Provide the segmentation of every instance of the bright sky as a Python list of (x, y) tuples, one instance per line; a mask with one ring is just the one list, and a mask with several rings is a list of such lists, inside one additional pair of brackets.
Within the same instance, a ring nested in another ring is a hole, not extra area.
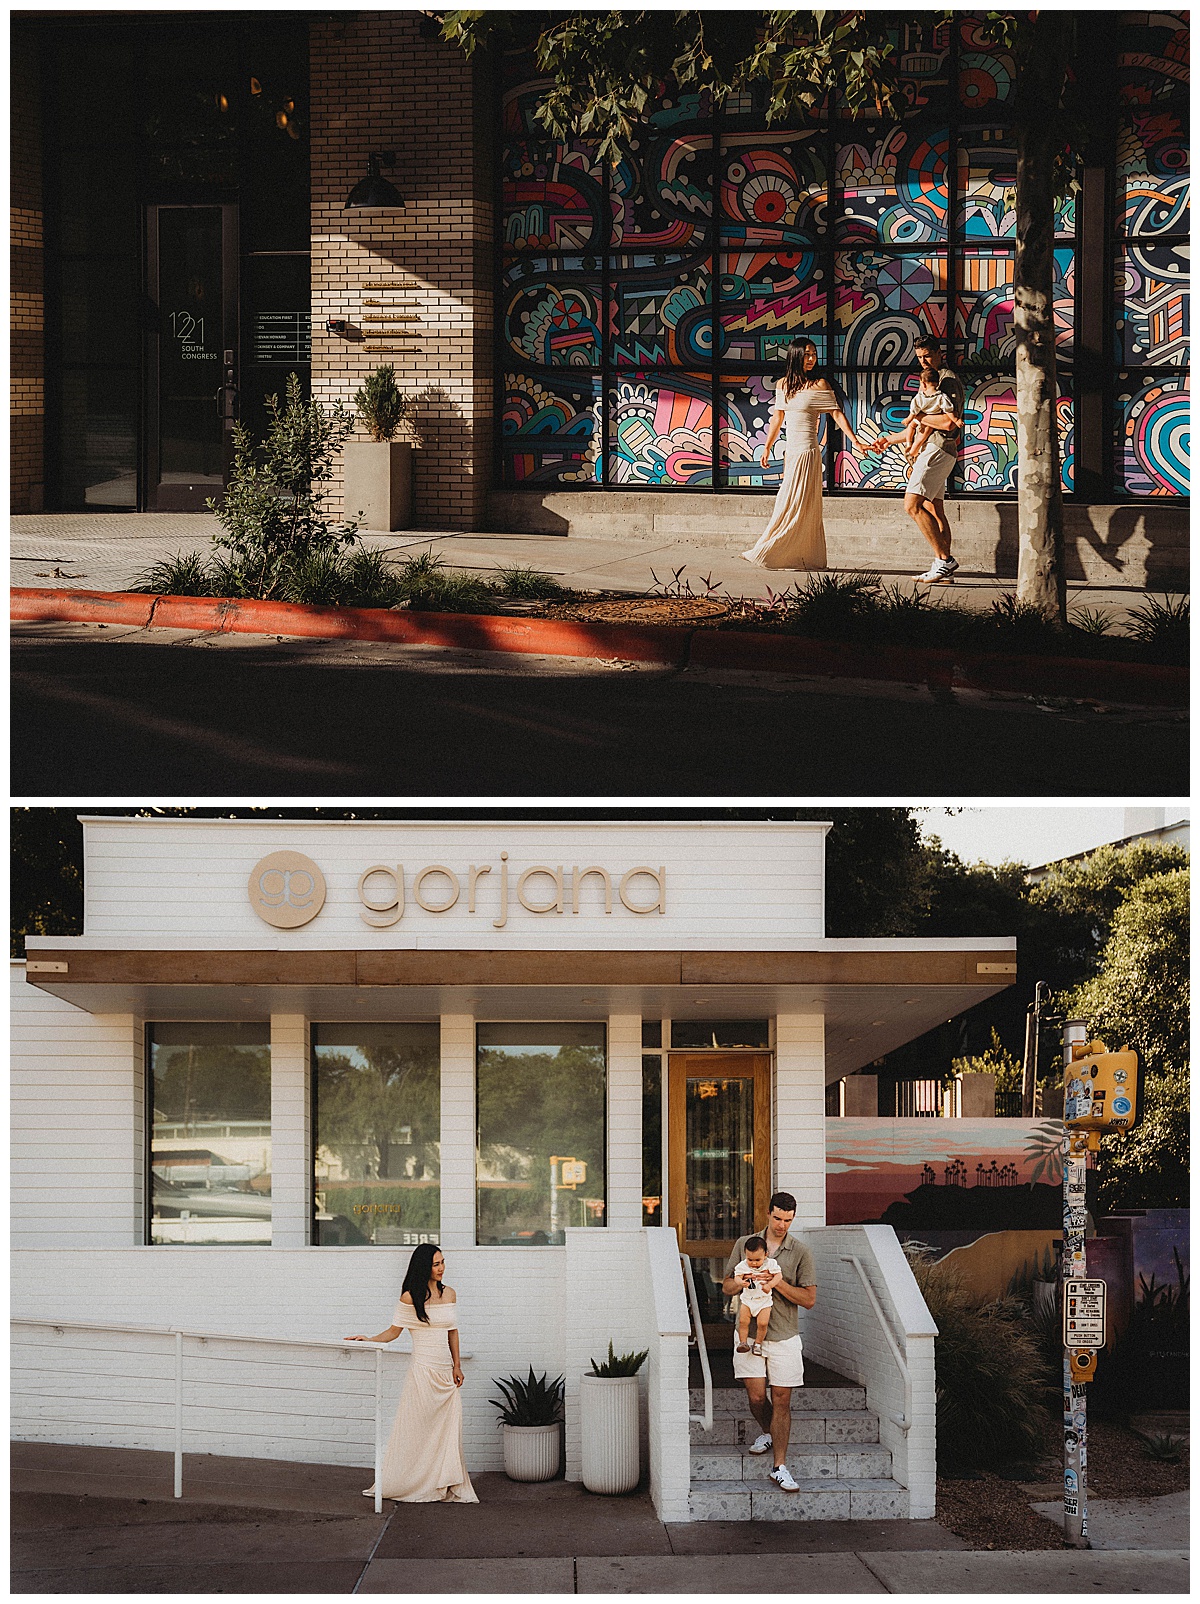
[(1035, 866), (1189, 816), (1189, 810), (1183, 806), (1135, 807), (1079, 807), (1072, 805), (1005, 806), (966, 806), (950, 813), (944, 807), (931, 807), (921, 812), (923, 834), (939, 836), (944, 846), (967, 862), (981, 861), (998, 864), (1008, 859)]

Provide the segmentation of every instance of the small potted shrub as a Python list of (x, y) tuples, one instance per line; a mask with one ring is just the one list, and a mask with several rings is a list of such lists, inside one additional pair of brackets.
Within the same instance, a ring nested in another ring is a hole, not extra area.
[(371, 439), (346, 442), (344, 459), (346, 511), (364, 528), (374, 530), (395, 530), (409, 527), (412, 520), (412, 443), (394, 438), (404, 425), (412, 434), (416, 401), (402, 394), (396, 384), (393, 365), (378, 366), (353, 396), (357, 412)]
[(580, 1394), (583, 1484), (590, 1492), (619, 1495), (637, 1487), (640, 1473), (637, 1372), (648, 1356), (648, 1350), (616, 1356), (610, 1339), (607, 1358), (601, 1361), (591, 1360), (591, 1371), (581, 1378)]
[(557, 1475), (560, 1462), (560, 1424), (562, 1417), (564, 1377), (549, 1382), (546, 1372), (536, 1377), (531, 1366), (526, 1380), (513, 1376), (493, 1381), (504, 1397), (489, 1400), (500, 1412), (503, 1435), (504, 1469), (510, 1480), (532, 1482), (548, 1480)]

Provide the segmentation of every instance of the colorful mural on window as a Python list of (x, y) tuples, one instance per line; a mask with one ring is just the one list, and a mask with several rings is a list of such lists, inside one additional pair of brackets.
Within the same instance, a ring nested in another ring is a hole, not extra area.
[[(763, 102), (744, 93), (716, 108), (697, 94), (661, 99), (621, 161), (601, 162), (589, 141), (554, 142), (533, 117), (542, 84), (528, 54), (505, 57), (499, 336), (505, 387), (500, 443), (507, 483), (774, 489), (780, 471), (754, 462), (766, 434), (774, 384), (793, 339), (811, 338), (852, 423), (865, 438), (897, 429), (915, 386), (915, 343), (930, 334), (943, 338), (968, 395), (968, 428), (951, 494), (1012, 494), (1016, 483), (1013, 61), (985, 38), (981, 14), (941, 22), (915, 21), (892, 30), (901, 68), (903, 112), (895, 122), (822, 104), (803, 128), (767, 127)], [(1117, 487), (1132, 495), (1177, 495), (1186, 492), (1185, 388), (1171, 371), (1183, 367), (1186, 333), (1186, 32), (1170, 15), (1128, 14), (1121, 27), (1113, 279), (1119, 307), (1113, 406)], [(1076, 313), (1075, 198), (1058, 204), (1054, 296), (1060, 384), (1059, 427), (1064, 489), (1073, 489), (1073, 366)], [(899, 452), (859, 459), (824, 427), (828, 489), (899, 492), (905, 480)]]
[(1190, 473), (1190, 411), (1188, 389), (1190, 210), (1188, 108), (1189, 37), (1186, 16), (1169, 13), (1125, 13), (1119, 33), (1118, 99), (1122, 106), (1116, 129), (1115, 238), (1112, 257), (1114, 312), (1114, 458), (1118, 485), (1128, 496), (1188, 496)]

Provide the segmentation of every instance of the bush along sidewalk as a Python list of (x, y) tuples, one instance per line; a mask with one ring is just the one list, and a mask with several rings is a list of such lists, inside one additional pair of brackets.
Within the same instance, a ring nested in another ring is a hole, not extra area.
[(966, 652), (1033, 655), (1186, 666), (1189, 652), (1190, 604), (1188, 597), (1151, 599), (1129, 611), (1124, 633), (1118, 633), (1113, 617), (1100, 609), (1078, 608), (1062, 627), (1033, 606), (1006, 594), (994, 600), (987, 612), (974, 611), (922, 589), (883, 583), (879, 574), (821, 572), (763, 601), (734, 600), (720, 628), (757, 630), (832, 642), (931, 649), (948, 648)]

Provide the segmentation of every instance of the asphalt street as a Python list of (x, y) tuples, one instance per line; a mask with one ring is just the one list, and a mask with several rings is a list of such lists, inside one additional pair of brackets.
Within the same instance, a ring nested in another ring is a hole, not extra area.
[(248, 636), (219, 636), (78, 624), (15, 625), (12, 721), (15, 796), (524, 796), (1049, 795), (1186, 794), (1188, 744), (1186, 716), (1031, 697), (777, 675), (667, 669), (600, 661)]

